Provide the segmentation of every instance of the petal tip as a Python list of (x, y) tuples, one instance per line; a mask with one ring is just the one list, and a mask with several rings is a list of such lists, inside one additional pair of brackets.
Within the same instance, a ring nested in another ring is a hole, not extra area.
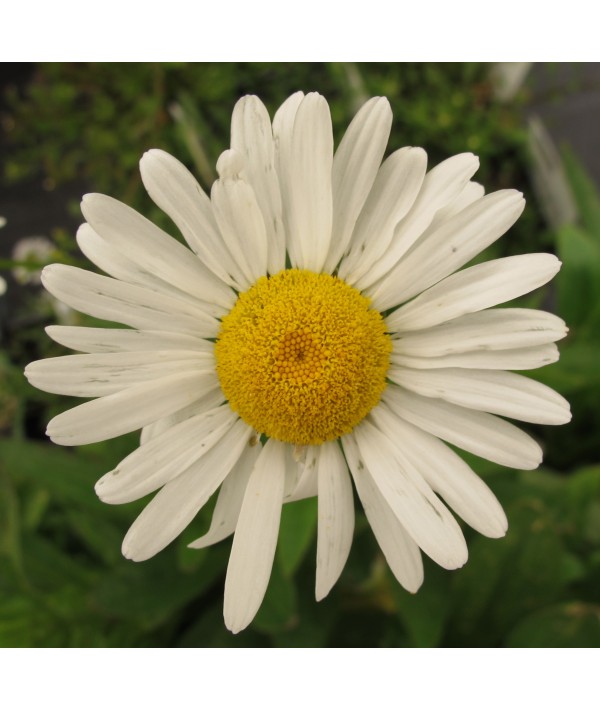
[(315, 600), (318, 602), (322, 601), (323, 599), (327, 597), (333, 586), (325, 581), (321, 581), (317, 580), (315, 588)]

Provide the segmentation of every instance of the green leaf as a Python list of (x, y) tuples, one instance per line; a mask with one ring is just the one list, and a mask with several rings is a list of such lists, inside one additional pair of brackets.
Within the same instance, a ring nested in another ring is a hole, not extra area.
[(276, 558), (263, 602), (252, 624), (252, 629), (269, 634), (276, 633), (290, 628), (297, 623), (297, 599), (295, 585), (283, 572), (282, 567)]
[(274, 646), (285, 648), (312, 647), (328, 647), (328, 638), (334, 625), (340, 616), (340, 598), (332, 599), (333, 594), (324, 600), (317, 603), (314, 597), (313, 577), (314, 573), (312, 569), (310, 575), (311, 579), (309, 585), (305, 575), (303, 584), (298, 593), (298, 613), (293, 625), (274, 634), (272, 638)]
[(24, 567), (28, 577), (36, 588), (43, 590), (57, 589), (69, 585), (77, 587), (87, 586), (100, 572), (92, 569), (89, 561), (80, 555), (71, 554), (62, 549), (53, 541), (36, 534), (25, 534), (23, 537)]
[(93, 515), (89, 512), (71, 508), (65, 512), (66, 519), (73, 533), (101, 560), (110, 566), (121, 559), (121, 542), (125, 532), (119, 527), (114, 525), (111, 521), (107, 520), (100, 514)]
[(600, 240), (594, 240), (592, 236), (584, 231), (572, 225), (566, 225), (558, 232), (558, 253), (563, 265), (556, 279), (558, 298), (559, 313), (571, 327), (586, 325), (591, 314), (597, 319), (598, 312), (593, 309), (600, 298)]
[(7, 471), (0, 469), (0, 554), (6, 555), (12, 559), (13, 563), (20, 567), (22, 564), (22, 554), (20, 536), (21, 520), (21, 515), (19, 501), (15, 488)]
[(226, 629), (223, 618), (223, 601), (219, 601), (207, 608), (183, 633), (177, 643), (177, 647), (211, 648), (261, 647), (268, 646), (266, 638), (252, 629), (247, 629), (235, 635)]
[(228, 548), (216, 546), (210, 550), (201, 567), (193, 573), (183, 574), (177, 566), (176, 556), (169, 552), (163, 552), (151, 560), (140, 563), (125, 560), (112, 571), (104, 575), (96, 589), (92, 591), (91, 601), (94, 607), (105, 616), (135, 620), (143, 630), (151, 630), (166, 622), (183, 607), (208, 590), (224, 572), (228, 554)]
[(595, 546), (600, 545), (600, 465), (581, 468), (574, 472), (567, 480), (566, 484), (565, 501), (567, 508), (567, 514), (577, 535), (579, 542), (588, 542)]
[(52, 445), (20, 440), (0, 440), (0, 460), (6, 470), (10, 471), (15, 480), (32, 483), (41, 488), (47, 490), (60, 502), (98, 510), (107, 507), (97, 499), (93, 488), (95, 481), (103, 471), (105, 463), (87, 459), (79, 453)]
[(317, 520), (317, 497), (286, 504), (283, 508), (278, 543), (277, 556), (282, 568), (283, 573), (288, 576), (293, 574), (302, 562), (316, 534)]
[(392, 594), (397, 606), (397, 614), (408, 632), (412, 643), (417, 647), (434, 647), (438, 646), (442, 638), (449, 611), (450, 597), (448, 593), (448, 578), (446, 572), (429, 565), (425, 575), (425, 582), (421, 588), (416, 594), (412, 594), (403, 589), (394, 579), (392, 583)]
[(15, 597), (4, 598), (0, 603), (0, 647), (33, 647), (40, 646), (41, 638), (45, 637), (47, 625), (43, 612), (33, 600), (27, 597)]
[(506, 646), (513, 647), (559, 647), (596, 648), (600, 646), (600, 607), (582, 602), (569, 602), (539, 610), (527, 617), (518, 624), (509, 635), (506, 641)]
[(541, 369), (532, 373), (538, 381), (543, 383), (556, 390), (565, 396), (583, 391), (588, 391), (600, 388), (600, 370), (598, 366), (598, 344), (584, 341), (580, 339), (561, 346), (560, 360), (556, 363)]
[(463, 643), (493, 646), (501, 643), (507, 629), (514, 625), (519, 619), (544, 605), (552, 604), (561, 596), (569, 578), (568, 561), (564, 560), (567, 553), (555, 515), (542, 497), (528, 493), (507, 510), (509, 529), (505, 539), (491, 540), (478, 537), (469, 545), (470, 560), (464, 568), (454, 574), (454, 603), (456, 607), (452, 618), (453, 630)]
[(571, 149), (565, 149), (563, 154), (564, 165), (569, 183), (572, 189), (583, 224), (595, 240), (600, 244), (600, 200), (595, 182), (589, 175), (582, 164)]

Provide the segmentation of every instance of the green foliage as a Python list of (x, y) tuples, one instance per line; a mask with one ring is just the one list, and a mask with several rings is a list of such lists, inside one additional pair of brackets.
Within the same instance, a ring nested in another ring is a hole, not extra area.
[(572, 153), (566, 151), (564, 164), (579, 214), (578, 223), (564, 225), (556, 235), (556, 251), (563, 265), (556, 279), (556, 301), (558, 314), (565, 319), (570, 329), (568, 338), (560, 344), (561, 357), (559, 363), (531, 374), (536, 378), (556, 389), (570, 399), (574, 416), (573, 421), (568, 427), (560, 428), (550, 442), (551, 453), (558, 467), (564, 467), (575, 455), (580, 463), (597, 463), (600, 458), (598, 435), (600, 428), (600, 370), (597, 365), (600, 349), (600, 197), (591, 179)]
[[(73, 402), (30, 389), (21, 374), (28, 360), (65, 353), (44, 336), (42, 327), (57, 320), (51, 306), (33, 290), (15, 310), (0, 356), (0, 646), (382, 646), (597, 646), (600, 641), (598, 594), (600, 587), (600, 458), (598, 448), (600, 385), (600, 204), (596, 187), (570, 153), (564, 162), (581, 218), (555, 235), (541, 230), (541, 219), (533, 199), (520, 222), (485, 256), (555, 250), (564, 266), (554, 285), (527, 302), (559, 313), (571, 327), (557, 364), (531, 374), (571, 399), (575, 420), (564, 428), (531, 428), (545, 448), (545, 468), (536, 472), (512, 472), (467, 456), (474, 469), (483, 475), (507, 511), (511, 528), (503, 540), (488, 540), (465, 528), (471, 559), (461, 571), (447, 572), (425, 560), (425, 582), (416, 596), (405, 592), (393, 578), (358, 507), (353, 551), (337, 585), (323, 602), (314, 602), (317, 508), (314, 499), (284, 506), (274, 569), (263, 605), (250, 629), (233, 636), (223, 626), (221, 598), (231, 540), (201, 551), (186, 546), (208, 529), (212, 501), (179, 539), (151, 561), (136, 563), (121, 558), (120, 541), (146, 501), (115, 507), (98, 502), (93, 483), (136, 446), (135, 435), (78, 449), (59, 448), (44, 441), (44, 423)], [(329, 99), (337, 141), (358, 105), (371, 95), (389, 95), (395, 115), (390, 150), (406, 144), (425, 146), (434, 164), (454, 153), (473, 150), (482, 158), (478, 178), (487, 188), (518, 187), (530, 198), (521, 117), (515, 107), (494, 102), (485, 65), (471, 64), (81, 64), (37, 64), (26, 88), (7, 94), (8, 112), (2, 119), (11, 148), (5, 160), (5, 180), (14, 183), (28, 179), (43, 180), (47, 189), (70, 182), (123, 199), (174, 233), (169, 220), (152, 205), (140, 186), (137, 164), (142, 152), (156, 146), (178, 155), (208, 188), (218, 155), (227, 146), (231, 108), (243, 93), (258, 93), (272, 112), (295, 89), (321, 91)], [(56, 259), (86, 266), (64, 224), (55, 227)], [(91, 324), (93, 320), (73, 314), (74, 323)]]
[[(220, 64), (152, 63), (49, 63), (36, 66), (23, 98), (15, 88), (8, 92), (9, 111), (4, 121), (13, 150), (6, 157), (5, 176), (11, 183), (33, 177), (42, 178), (47, 189), (77, 180), (89, 190), (105, 192), (141, 208), (154, 220), (165, 220), (143, 193), (137, 163), (148, 148), (161, 148), (172, 153), (194, 170), (205, 188), (211, 184), (217, 157), (228, 146), (231, 111), (236, 100), (247, 92), (259, 95), (272, 114), (285, 98), (297, 90), (322, 92), (330, 102), (335, 135), (338, 142), (355, 110), (372, 95), (388, 95), (395, 115), (389, 151), (405, 145), (424, 146), (433, 165), (455, 153), (473, 151), (482, 159), (478, 179), (489, 188), (526, 186), (525, 171), (517, 156), (525, 151), (525, 134), (516, 111), (494, 101), (486, 64), (409, 63), (405, 64), (237, 63)], [(510, 239), (530, 241), (532, 215), (526, 215), (515, 228)]]
[(526, 618), (514, 629), (509, 638), (509, 645), (513, 647), (584, 647), (597, 648), (600, 644), (600, 606), (574, 602), (549, 607), (538, 611)]
[(300, 564), (316, 534), (317, 516), (317, 502), (315, 498), (284, 505), (280, 527), (278, 551), (278, 558), (283, 572), (288, 576), (293, 574)]

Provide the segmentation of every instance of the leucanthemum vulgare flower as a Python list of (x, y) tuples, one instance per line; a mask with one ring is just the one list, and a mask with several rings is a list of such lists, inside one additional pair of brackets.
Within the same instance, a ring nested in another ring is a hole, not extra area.
[(84, 445), (142, 428), (140, 447), (97, 482), (97, 494), (106, 503), (119, 504), (159, 491), (130, 528), (123, 543), (124, 556), (140, 562), (158, 553), (179, 535), (215, 491), (219, 490), (210, 529), (190, 546), (201, 549), (234, 534), (225, 587), (224, 615), (227, 627), (236, 633), (251, 622), (263, 599), (273, 563), (283, 503), (318, 495), (316, 599), (326, 596), (344, 568), (355, 526), (352, 480), (376, 538), (396, 578), (408, 591), (417, 591), (423, 580), (421, 550), (444, 568), (458, 568), (468, 560), (464, 534), (446, 506), (485, 536), (501, 537), (508, 523), (494, 495), (447, 443), (506, 466), (529, 470), (538, 466), (543, 454), (535, 440), (499, 416), (535, 423), (560, 424), (570, 419), (568, 402), (545, 386), (508, 370), (534, 369), (559, 358), (554, 342), (566, 335), (565, 323), (548, 312), (517, 308), (491, 308), (545, 285), (561, 266), (552, 254), (534, 254), (498, 259), (459, 270), (510, 228), (524, 209), (523, 195), (511, 189), (488, 194), (471, 179), (478, 167), (478, 158), (465, 152), (427, 171), (426, 152), (414, 147), (399, 149), (382, 162), (392, 120), (388, 100), (374, 97), (359, 110), (335, 153), (328, 104), (321, 95), (295, 93), (279, 108), (272, 123), (263, 104), (253, 95), (240, 99), (233, 112), (230, 149), (221, 154), (209, 199), (183, 164), (161, 150), (151, 150), (141, 159), (142, 180), (153, 201), (174, 221), (189, 246), (183, 246), (129, 207), (101, 194), (86, 195), (81, 206), (86, 220), (76, 236), (83, 253), (109, 276), (57, 264), (43, 270), (43, 284), (53, 295), (81, 312), (131, 327), (119, 329), (54, 326), (47, 329), (53, 340), (82, 353), (32, 363), (25, 372), (33, 385), (50, 392), (95, 399), (53, 418), (46, 432), (59, 445)]

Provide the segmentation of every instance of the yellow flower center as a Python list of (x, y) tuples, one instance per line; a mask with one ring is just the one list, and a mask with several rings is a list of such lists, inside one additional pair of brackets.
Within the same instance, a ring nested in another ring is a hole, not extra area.
[(232, 409), (258, 432), (282, 441), (303, 445), (323, 443), (350, 432), (378, 402), (385, 387), (391, 344), (382, 315), (369, 307), (369, 300), (337, 277), (292, 268), (270, 277), (262, 277), (247, 291), (242, 293), (230, 313), (224, 317), (215, 349), (218, 376), (224, 393)]

